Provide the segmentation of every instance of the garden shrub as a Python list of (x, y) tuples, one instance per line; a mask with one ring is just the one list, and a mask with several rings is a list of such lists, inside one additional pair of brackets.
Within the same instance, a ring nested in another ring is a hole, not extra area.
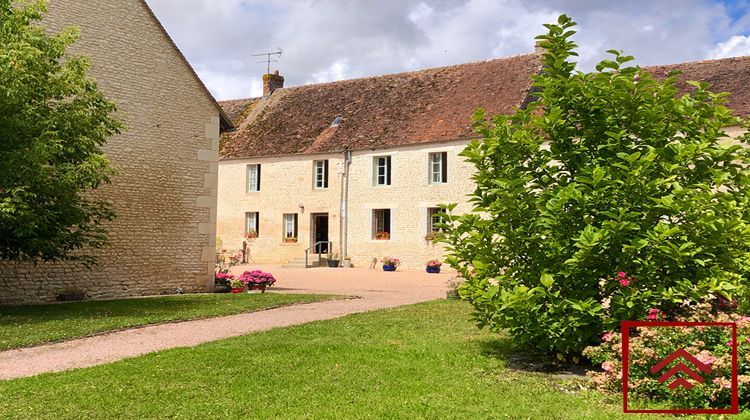
[[(445, 260), (467, 278), (461, 295), (474, 305), (477, 324), (494, 329), (507, 329), (520, 346), (549, 353), (578, 354), (588, 345), (596, 343), (604, 330), (613, 330), (621, 320), (645, 318), (652, 307), (663, 311), (711, 296), (744, 298), (750, 241), (748, 218), (748, 149), (726, 141), (725, 127), (745, 124), (724, 106), (727, 94), (711, 92), (706, 83), (690, 82), (690, 93), (678, 95), (676, 71), (658, 79), (629, 62), (634, 58), (610, 49), (613, 59), (600, 62), (592, 73), (575, 71), (574, 22), (564, 14), (539, 40), (543, 70), (533, 81), (535, 101), (512, 114), (488, 118), (481, 109), (474, 115), (475, 128), (483, 138), (472, 142), (461, 154), (474, 166), (476, 188), (470, 198), (475, 210), (465, 215), (453, 214), (454, 205), (446, 206), (443, 238), (450, 256)], [(629, 279), (626, 287), (618, 280), (620, 271)]]
[[(699, 408), (726, 408), (730, 407), (732, 372), (732, 342), (731, 329), (726, 327), (635, 327), (630, 331), (628, 364), (629, 406), (641, 404), (649, 407), (655, 403), (668, 404), (670, 408), (692, 409)], [(682, 315), (672, 318), (679, 321), (694, 321), (733, 322), (737, 323), (738, 367), (738, 385), (740, 408), (745, 410), (750, 408), (750, 341), (750, 318), (714, 309), (709, 303), (702, 303), (691, 308)], [(620, 393), (622, 389), (622, 335), (619, 331), (604, 333), (601, 345), (585, 348), (584, 354), (601, 367), (603, 371), (587, 373), (600, 390)], [(678, 387), (674, 391), (658, 381), (659, 374), (650, 374), (649, 370), (656, 362), (665, 358), (678, 348), (682, 348), (712, 369), (708, 374), (701, 374), (705, 380), (702, 384), (690, 379), (693, 388)]]

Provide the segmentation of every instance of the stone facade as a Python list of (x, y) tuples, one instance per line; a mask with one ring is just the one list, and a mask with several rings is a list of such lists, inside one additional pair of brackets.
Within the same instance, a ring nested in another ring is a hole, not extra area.
[[(348, 254), (356, 267), (369, 267), (373, 260), (389, 256), (400, 258), (404, 269), (421, 269), (427, 260), (443, 256), (443, 247), (424, 239), (429, 230), (428, 209), (444, 203), (459, 203), (456, 212), (465, 212), (471, 209), (465, 197), (475, 188), (471, 178), (474, 168), (457, 155), (468, 145), (468, 140), (461, 140), (390, 148), (381, 150), (353, 151), (349, 171)], [(263, 263), (284, 263), (304, 256), (304, 251), (313, 244), (314, 217), (323, 214), (328, 216), (328, 238), (333, 244), (332, 251), (341, 255), (342, 239), (341, 233), (344, 155), (340, 154), (311, 154), (295, 156), (261, 157), (250, 159), (222, 160), (219, 164), (219, 195), (217, 232), (225, 249), (241, 249), (246, 226), (245, 217), (246, 212), (258, 212), (258, 238), (249, 240), (250, 262)], [(443, 152), (447, 154), (447, 182), (439, 184), (428, 183), (429, 154)], [(390, 221), (391, 235), (389, 240), (378, 240), (373, 237), (373, 210), (388, 209), (391, 214)], [(374, 182), (374, 159), (380, 156), (391, 156), (391, 186), (376, 186)], [(315, 189), (313, 181), (313, 161), (329, 160), (329, 183), (327, 189)], [(298, 215), (298, 243), (284, 243), (284, 213)], [(247, 192), (247, 166), (251, 164), (261, 164), (261, 191)]]
[[(474, 168), (458, 155), (470, 140), (456, 141), (397, 147), (389, 149), (353, 152), (349, 173), (349, 188), (348, 255), (356, 267), (369, 267), (375, 258), (379, 261), (385, 256), (400, 258), (403, 269), (422, 269), (427, 260), (444, 258), (444, 247), (424, 239), (429, 229), (428, 210), (441, 204), (458, 203), (455, 213), (465, 213), (472, 209), (466, 198), (474, 189), (472, 178)], [(305, 250), (313, 244), (313, 215), (325, 214), (329, 216), (328, 237), (333, 243), (332, 252), (342, 253), (341, 218), (344, 158), (342, 154), (310, 154), (302, 155), (220, 160), (219, 165), (219, 188), (217, 234), (226, 250), (237, 250), (242, 248), (246, 212), (257, 212), (259, 217), (259, 238), (248, 240), (250, 262), (282, 264), (303, 257)], [(448, 183), (432, 185), (428, 182), (428, 155), (446, 151), (448, 158)], [(392, 186), (373, 186), (374, 157), (391, 155), (392, 169)], [(391, 209), (391, 235), (389, 240), (373, 239), (373, 211), (377, 209)], [(329, 159), (329, 189), (320, 190), (313, 187), (313, 161)], [(284, 243), (284, 213), (298, 214), (298, 243)], [(261, 191), (247, 192), (247, 165), (261, 164)], [(740, 127), (730, 127), (726, 130), (730, 138), (736, 138), (744, 132)]]
[(222, 115), (219, 107), (189, 66), (142, 0), (50, 0), (48, 14), (41, 23), (52, 33), (66, 26), (79, 26), (82, 38), (73, 46), (71, 53), (88, 55), (92, 61), (91, 75), (110, 99), (116, 102), (128, 132), (109, 140), (104, 149), (120, 172), (111, 185), (104, 186), (97, 193), (112, 201), (117, 218), (109, 227), (110, 244), (99, 252), (100, 264), (91, 271), (71, 263), (0, 264), (0, 303), (7, 304), (50, 301), (65, 288), (80, 288), (94, 298), (155, 294), (179, 287), (187, 291), (204, 291), (213, 285), (219, 135)]

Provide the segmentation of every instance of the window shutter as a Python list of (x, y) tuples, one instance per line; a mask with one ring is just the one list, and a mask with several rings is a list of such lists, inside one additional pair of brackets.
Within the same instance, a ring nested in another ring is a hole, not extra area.
[(257, 166), (257, 183), (256, 190), (259, 191), (260, 191), (261, 181), (261, 166), (259, 163)]
[(294, 228), (293, 235), (294, 237), (298, 237), (298, 216), (296, 212), (293, 216), (294, 224)]
[(391, 179), (392, 170), (391, 166), (391, 156), (387, 156), (386, 159), (386, 185), (390, 185), (392, 184)]
[(384, 231), (389, 233), (390, 235), (391, 231), (391, 211), (392, 210), (388, 209), (387, 210), (383, 210), (383, 214), (384, 222), (383, 221), (384, 227)]
[(329, 170), (329, 160), (325, 160), (324, 162), (324, 166), (323, 185), (324, 188), (328, 188)]
[(447, 152), (442, 152), (441, 157), (442, 182), (446, 184), (448, 180), (447, 167)]

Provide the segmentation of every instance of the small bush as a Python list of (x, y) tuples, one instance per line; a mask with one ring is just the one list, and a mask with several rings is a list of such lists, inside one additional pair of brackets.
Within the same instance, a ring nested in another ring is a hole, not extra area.
[[(732, 369), (731, 329), (722, 327), (640, 327), (632, 330), (629, 342), (629, 400), (634, 404), (667, 404), (672, 408), (728, 408), (730, 404)], [(750, 317), (711, 310), (711, 305), (704, 303), (691, 308), (689, 315), (675, 317), (681, 321), (695, 321), (736, 322), (738, 326), (738, 377), (740, 402), (742, 409), (750, 408)], [(657, 381), (659, 375), (650, 374), (649, 368), (679, 348), (683, 348), (711, 368), (711, 372), (703, 375), (705, 381), (701, 384), (690, 379), (694, 387), (689, 390), (681, 387), (674, 390)], [(602, 337), (602, 344), (586, 348), (583, 354), (602, 367), (602, 372), (588, 372), (600, 390), (622, 393), (622, 335), (618, 332), (607, 332)]]

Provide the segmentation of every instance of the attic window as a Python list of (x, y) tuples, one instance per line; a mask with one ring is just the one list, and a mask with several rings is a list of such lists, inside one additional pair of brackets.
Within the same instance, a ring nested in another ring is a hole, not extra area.
[(333, 127), (338, 127), (340, 124), (342, 120), (342, 117), (338, 116), (333, 120), (333, 121), (330, 126)]

